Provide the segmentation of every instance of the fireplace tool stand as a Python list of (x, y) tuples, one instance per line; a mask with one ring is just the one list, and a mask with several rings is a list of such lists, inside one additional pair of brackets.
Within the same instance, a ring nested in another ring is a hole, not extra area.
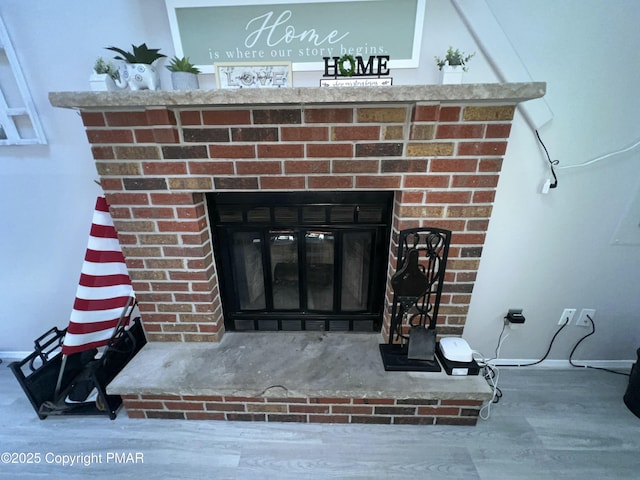
[(417, 228), (404, 230), (399, 233), (397, 256), (398, 269), (390, 281), (394, 292), (388, 343), (379, 345), (385, 371), (407, 371), (440, 372), (441, 368), (435, 356), (436, 340), (436, 324), (451, 236), (451, 231), (434, 228)]
[[(133, 357), (147, 343), (139, 317), (132, 319), (129, 330), (122, 328), (116, 330), (100, 358), (96, 359), (97, 348), (71, 354), (63, 361), (62, 346), (67, 329), (60, 330), (54, 327), (35, 340), (33, 352), (21, 361), (14, 362), (9, 365), (36, 413), (41, 420), (54, 415), (105, 415), (114, 421), (123, 399), (118, 395), (107, 394), (106, 387)], [(94, 400), (90, 394), (93, 390), (97, 395)]]

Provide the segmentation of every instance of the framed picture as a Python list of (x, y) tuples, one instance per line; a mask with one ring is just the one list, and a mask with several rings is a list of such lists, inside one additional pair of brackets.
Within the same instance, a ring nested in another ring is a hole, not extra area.
[(248, 62), (291, 61), (293, 71), (315, 71), (324, 69), (323, 57), (341, 57), (345, 54), (366, 57), (387, 54), (391, 59), (390, 68), (418, 68), (425, 16), (426, 0), (189, 0), (165, 0), (175, 52), (178, 57), (187, 56), (204, 73), (215, 73), (213, 65), (219, 62)]
[(221, 62), (215, 64), (216, 85), (218, 89), (237, 88), (289, 88), (293, 86), (292, 77), (292, 69), (291, 62), (285, 61), (278, 61), (274, 62)]

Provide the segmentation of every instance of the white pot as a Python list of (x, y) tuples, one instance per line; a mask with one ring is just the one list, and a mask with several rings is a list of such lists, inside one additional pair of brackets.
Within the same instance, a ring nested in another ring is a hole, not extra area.
[(92, 73), (89, 79), (90, 87), (91, 91), (112, 91), (117, 89), (116, 85), (113, 79), (107, 74), (102, 74)]
[(171, 76), (173, 88), (173, 90), (195, 90), (199, 88), (199, 84), (197, 74), (186, 72), (171, 72)]
[(125, 88), (128, 86), (130, 90), (134, 91), (141, 90), (160, 90), (160, 79), (158, 71), (154, 66), (146, 64), (125, 64), (123, 68), (120, 69), (120, 80), (115, 83), (120, 88)]
[(441, 76), (441, 84), (462, 84), (463, 74), (464, 76), (463, 66), (459, 65), (452, 66), (446, 65), (442, 67), (440, 72)]

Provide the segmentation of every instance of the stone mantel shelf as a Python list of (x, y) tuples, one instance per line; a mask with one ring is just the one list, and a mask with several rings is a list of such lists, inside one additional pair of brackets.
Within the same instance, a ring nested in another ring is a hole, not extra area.
[(245, 89), (170, 91), (55, 92), (49, 92), (50, 103), (55, 107), (92, 110), (116, 109), (138, 107), (169, 107), (176, 106), (187, 107), (237, 105), (296, 105), (381, 103), (420, 102), (511, 103), (515, 104), (544, 96), (546, 91), (546, 82), (525, 82), (521, 83), (497, 83), (450, 85), (430, 85), (375, 87), (313, 87), (270, 89)]

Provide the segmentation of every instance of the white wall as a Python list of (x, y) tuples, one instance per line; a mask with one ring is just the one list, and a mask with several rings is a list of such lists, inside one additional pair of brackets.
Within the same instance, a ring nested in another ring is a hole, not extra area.
[[(576, 354), (577, 359), (633, 359), (640, 344), (640, 246), (612, 246), (613, 233), (637, 190), (640, 178), (640, 149), (583, 168), (558, 170), (559, 187), (545, 196), (537, 193), (541, 179), (546, 176), (543, 156), (530, 129), (520, 120), (514, 126), (499, 186), (492, 220), (470, 311), (465, 337), (486, 354), (493, 354), (504, 313), (510, 307), (522, 307), (528, 320), (522, 328), (512, 331), (502, 350), (502, 356), (509, 358), (541, 358), (565, 307), (596, 309), (597, 334), (584, 342)], [(560, 167), (578, 164), (633, 144), (640, 138), (640, 114), (636, 88), (640, 70), (636, 60), (626, 72), (615, 69), (617, 59), (638, 59), (637, 45), (639, 36), (635, 19), (640, 18), (640, 4), (631, 0), (611, 2), (599, 0), (534, 0), (528, 1), (488, 0), (489, 4), (533, 78), (548, 82), (546, 100), (554, 114), (553, 120), (539, 130), (553, 158), (561, 160)], [(566, 359), (574, 343), (591, 329), (572, 326), (564, 329), (549, 358)]]
[(145, 41), (172, 52), (169, 28), (163, 1), (132, 1), (88, 2), (80, 0), (2, 0), (0, 11), (25, 75), (48, 140), (47, 146), (0, 147), (0, 219), (2, 223), (0, 242), (1, 269), (0, 322), (4, 330), (0, 338), (0, 352), (31, 350), (34, 339), (55, 324), (66, 328), (74, 299), (85, 250), (96, 197), (102, 190), (93, 181), (98, 178), (80, 118), (74, 111), (54, 108), (48, 102), (48, 91), (87, 90), (90, 71), (97, 56), (110, 56), (103, 47), (113, 45), (124, 46)]
[[(43, 147), (0, 147), (0, 218), (4, 224), (0, 238), (2, 294), (0, 318), (6, 333), (0, 337), (0, 352), (30, 350), (33, 339), (53, 325), (66, 326), (74, 298), (95, 198), (101, 192), (93, 180), (97, 177), (83, 128), (76, 112), (51, 108), (46, 97), (49, 91), (84, 90), (95, 57), (111, 55), (103, 47), (147, 43), (170, 56), (174, 54), (163, 0), (112, 0), (106, 3), (77, 0), (2, 0), (0, 10), (25, 73), (50, 144)], [(611, 236), (640, 182), (640, 149), (581, 169), (559, 171), (560, 187), (544, 197), (537, 192), (548, 171), (541, 151), (527, 123), (517, 114), (502, 174), (465, 333), (472, 346), (488, 355), (493, 352), (507, 308), (522, 307), (528, 320), (523, 327), (512, 332), (502, 348), (503, 358), (538, 358), (546, 349), (564, 307), (595, 308), (598, 333), (583, 344), (575, 357), (587, 359), (633, 359), (640, 342), (637, 307), (640, 264), (640, 246), (611, 246)], [(633, 83), (638, 77), (636, 18), (640, 18), (640, 4), (632, 0), (609, 2), (602, 0), (519, 0), (486, 0), (533, 78), (548, 83), (547, 101), (555, 117), (540, 131), (553, 157), (565, 165), (579, 163), (632, 144), (638, 137), (639, 111)], [(438, 74), (432, 59), (452, 44), (470, 52), (479, 49), (449, 0), (428, 0), (420, 68), (413, 70), (392, 72), (396, 84), (436, 83)], [(566, 359), (573, 342), (590, 330), (568, 327), (560, 336), (550, 358)], [(497, 78), (484, 56), (479, 52), (467, 77), (467, 82), (494, 82)], [(320, 74), (295, 73), (295, 86), (316, 86)], [(626, 69), (609, 72), (608, 65), (624, 59)], [(163, 83), (168, 86), (168, 72), (163, 72)], [(202, 85), (212, 85), (212, 78), (205, 78)]]

